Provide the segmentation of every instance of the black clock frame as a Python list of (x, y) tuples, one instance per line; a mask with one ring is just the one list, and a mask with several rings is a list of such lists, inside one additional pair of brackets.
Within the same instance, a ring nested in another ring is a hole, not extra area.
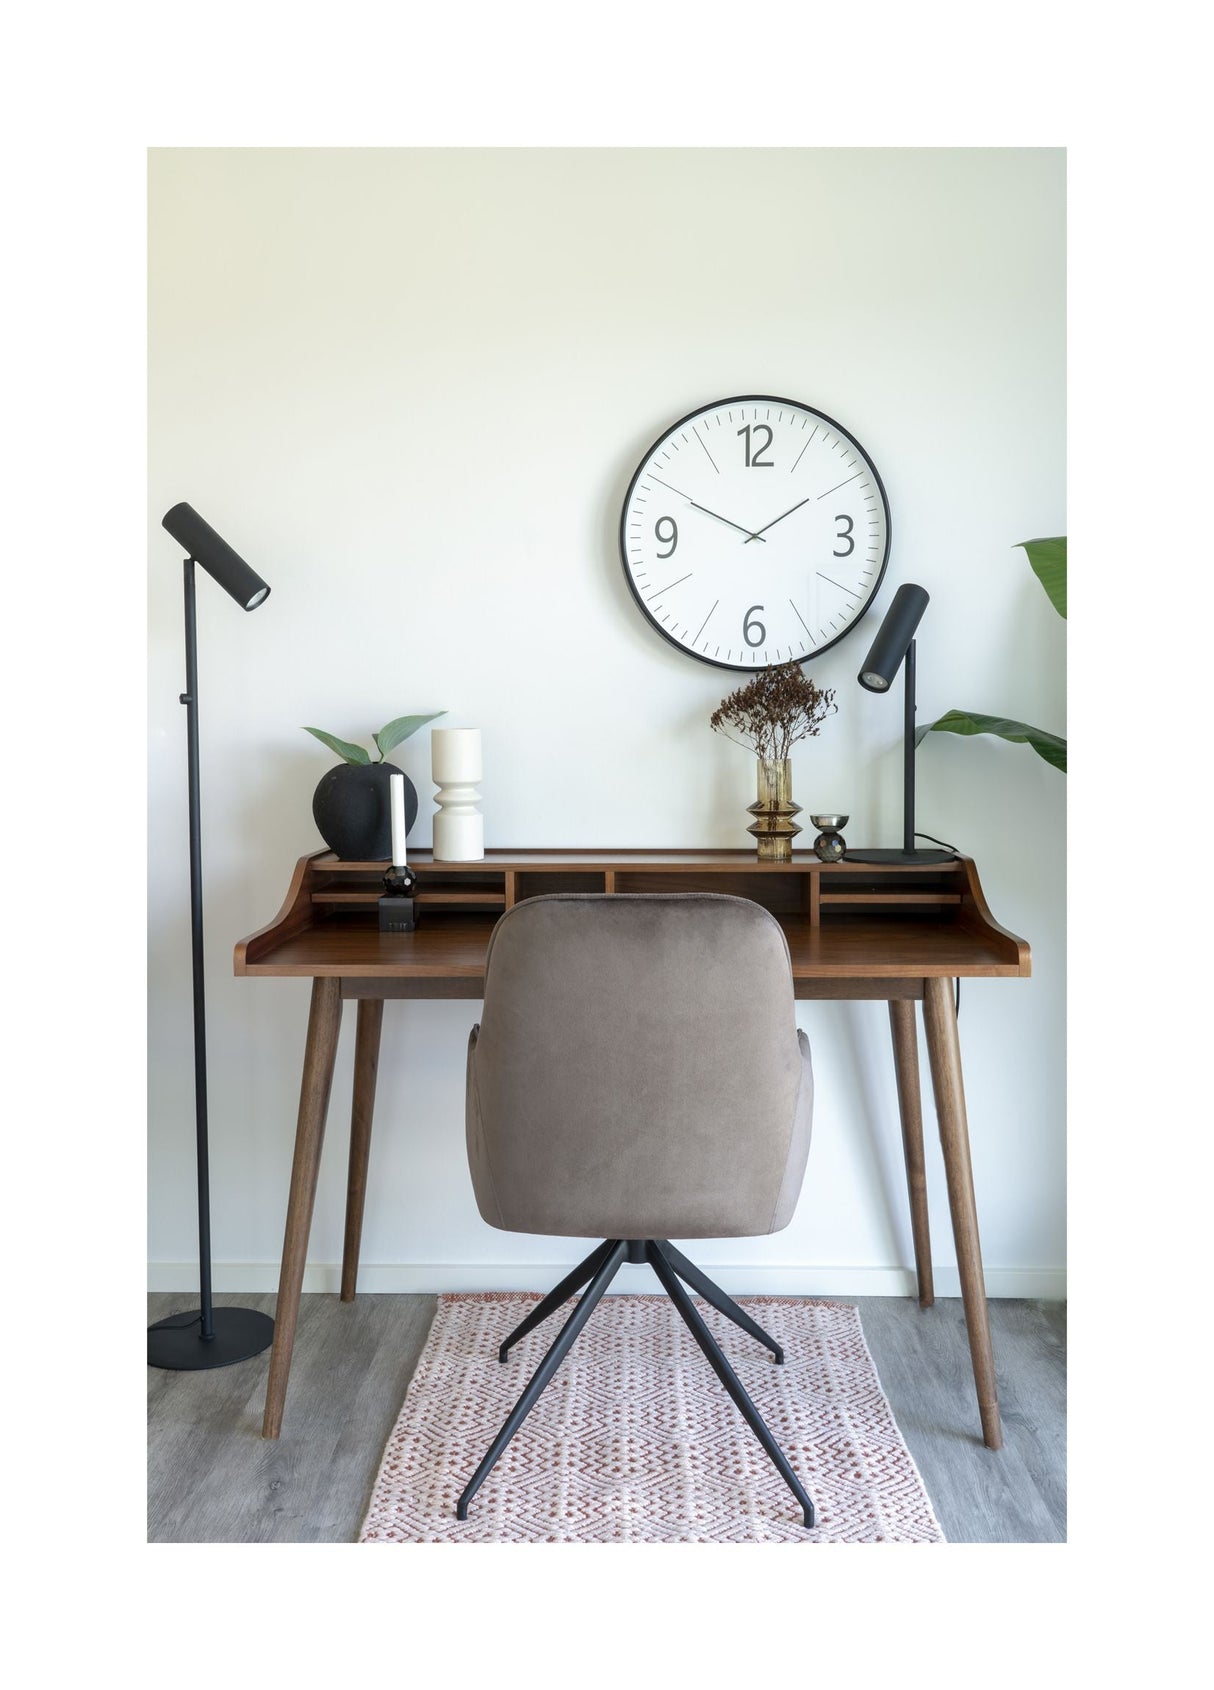
[(629, 590), (649, 626), (684, 655), (709, 666), (755, 675), (767, 666), (735, 665), (695, 652), (668, 633), (652, 618), (639, 593), (628, 566), (626, 522), (631, 499), (642, 472), (656, 449), (672, 434), (706, 412), (718, 410), (723, 406), (761, 403), (787, 406), (816, 416), (850, 442), (861, 454), (872, 472), (883, 506), (886, 524), (885, 546), (878, 573), (867, 601), (857, 617), (844, 631), (796, 661), (805, 664), (830, 649), (851, 634), (871, 608), (882, 583), (890, 555), (892, 532), (888, 498), (879, 472), (867, 450), (850, 431), (828, 414), (803, 402), (766, 394), (752, 394), (728, 397), (699, 406), (664, 429), (647, 448), (629, 482), (620, 516), (619, 541), (621, 564)]

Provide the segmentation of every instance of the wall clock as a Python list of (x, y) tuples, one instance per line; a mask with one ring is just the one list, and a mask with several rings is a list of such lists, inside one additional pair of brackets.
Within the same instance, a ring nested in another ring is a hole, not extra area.
[(663, 637), (701, 662), (748, 671), (817, 655), (840, 641), (866, 613), (884, 575), (891, 540), (888, 504), (880, 476), (866, 452), (847, 430), (820, 411), (789, 399), (750, 395), (704, 405), (669, 427), (646, 453), (629, 484), (621, 518), (620, 545), (626, 579), (639, 607)]

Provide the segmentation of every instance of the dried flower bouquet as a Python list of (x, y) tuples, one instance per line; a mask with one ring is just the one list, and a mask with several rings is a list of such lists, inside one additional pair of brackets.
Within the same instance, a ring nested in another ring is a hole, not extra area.
[(753, 679), (723, 699), (709, 720), (712, 729), (753, 750), (761, 760), (780, 762), (788, 757), (792, 746), (804, 738), (819, 735), (822, 721), (837, 711), (834, 689), (819, 689), (796, 660), (760, 671)]

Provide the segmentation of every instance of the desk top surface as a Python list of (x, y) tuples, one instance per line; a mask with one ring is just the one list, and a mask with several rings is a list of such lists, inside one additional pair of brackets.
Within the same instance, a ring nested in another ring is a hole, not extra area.
[(429, 850), (409, 852), (421, 887), (419, 928), (410, 934), (380, 933), (376, 911), (386, 864), (341, 862), (327, 851), (300, 858), (283, 906), (273, 922), (237, 944), (234, 961), (237, 975), (413, 981), (422, 987), (460, 986), (467, 992), (483, 977), (486, 949), (497, 918), (514, 903), (547, 890), (604, 891), (716, 890), (753, 898), (774, 912), (788, 938), (794, 980), (855, 982), (967, 976), (1027, 976), (1031, 969), (1028, 944), (996, 923), (987, 907), (972, 860), (961, 856), (941, 865), (822, 864), (812, 853), (796, 852), (791, 863), (760, 862), (749, 850), (493, 850), (474, 863), (435, 863)]

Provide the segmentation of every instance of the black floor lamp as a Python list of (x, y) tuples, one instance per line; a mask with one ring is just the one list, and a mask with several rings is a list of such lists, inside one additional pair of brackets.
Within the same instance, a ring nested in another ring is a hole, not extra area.
[(201, 565), (246, 611), (255, 609), (269, 596), (270, 588), (187, 503), (178, 503), (163, 517), (163, 526), (188, 553), (184, 561), (186, 688), (180, 699), (187, 708), (187, 725), (195, 1090), (201, 1310), (169, 1316), (148, 1329), (148, 1365), (175, 1370), (211, 1369), (243, 1361), (265, 1350), (273, 1340), (274, 1322), (267, 1314), (246, 1308), (212, 1307), (204, 974), (200, 825), (195, 564)]
[(846, 861), (873, 864), (919, 864), (952, 861), (954, 851), (915, 848), (915, 775), (916, 651), (914, 634), (930, 599), (928, 593), (919, 584), (905, 583), (896, 592), (857, 678), (862, 686), (873, 692), (888, 692), (900, 666), (904, 667), (903, 826), (903, 848), (846, 850)]

